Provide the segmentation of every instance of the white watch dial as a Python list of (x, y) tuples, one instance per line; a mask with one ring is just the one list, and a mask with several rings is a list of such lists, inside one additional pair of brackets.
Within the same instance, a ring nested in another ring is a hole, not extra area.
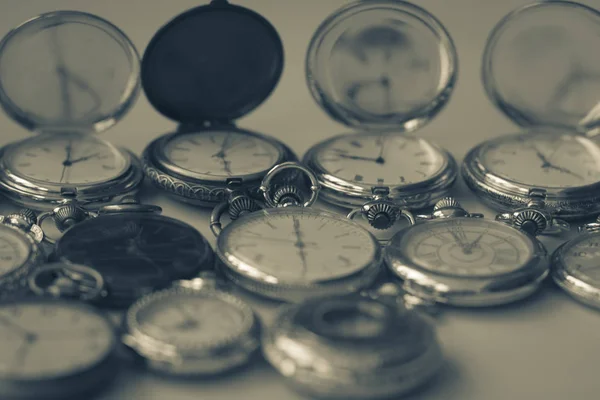
[(563, 262), (565, 267), (569, 274), (595, 287), (600, 288), (600, 235), (595, 234), (593, 235), (583, 235), (566, 245), (563, 251)]
[(497, 176), (522, 184), (547, 188), (565, 188), (589, 185), (600, 181), (600, 148), (588, 139), (577, 135), (538, 131), (504, 137), (495, 140), (485, 145), (480, 156), (481, 161), (488, 171)]
[(23, 179), (57, 185), (89, 185), (107, 182), (122, 175), (129, 166), (130, 161), (123, 152), (109, 143), (89, 135), (71, 135), (45, 134), (23, 141), (12, 147), (10, 152), (7, 156), (6, 164), (9, 170)]
[(217, 342), (224, 337), (241, 330), (245, 323), (246, 316), (243, 311), (231, 304), (219, 298), (201, 294), (177, 293), (152, 301), (137, 312), (136, 319), (140, 330), (149, 336), (172, 345), (204, 345)]
[(533, 256), (535, 251), (533, 242), (527, 235), (499, 222), (465, 218), (443, 219), (420, 224), (411, 227), (409, 232), (403, 235), (399, 243), (393, 243), (405, 257), (425, 271), (459, 277), (492, 277), (510, 273), (516, 271), (526, 265)]
[(283, 283), (289, 284), (294, 283), (304, 284), (346, 277), (360, 271), (372, 263), (376, 255), (378, 245), (368, 232), (349, 221), (316, 211), (315, 210), (291, 209), (280, 209), (276, 212), (258, 212), (244, 217), (228, 227), (227, 234), (221, 235), (218, 246), (220, 251), (227, 256), (230, 262), (237, 265), (237, 272), (252, 278), (262, 278), (272, 284)]
[(375, 185), (400, 186), (422, 182), (432, 178), (442, 170), (446, 160), (442, 152), (425, 140), (402, 134), (363, 133), (358, 135), (347, 135), (341, 136), (325, 144), (315, 155), (315, 160), (329, 174), (344, 181), (364, 185), (377, 186)]
[(114, 346), (114, 335), (111, 324), (99, 315), (86, 310), (76, 304), (57, 302), (34, 302), (28, 302), (0, 305), (0, 377), (23, 380), (50, 379), (72, 375), (92, 367), (105, 358)]
[(26, 262), (32, 251), (31, 246), (20, 233), (15, 230), (5, 226), (0, 226), (0, 279), (2, 279), (2, 275), (6, 275), (19, 268)]
[(195, 174), (205, 175), (211, 178), (220, 178), (224, 179), (234, 176), (242, 176), (260, 173), (268, 170), (276, 164), (281, 156), (280, 150), (270, 142), (260, 137), (239, 132), (216, 130), (182, 134), (174, 136), (165, 146), (164, 153), (167, 159), (176, 166)]

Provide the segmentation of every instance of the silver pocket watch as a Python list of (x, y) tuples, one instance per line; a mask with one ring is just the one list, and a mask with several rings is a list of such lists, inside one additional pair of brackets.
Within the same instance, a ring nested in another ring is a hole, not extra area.
[(409, 209), (421, 209), (432, 205), (447, 194), (457, 175), (457, 165), (451, 154), (425, 139), (408, 134), (424, 125), (440, 112), (450, 98), (457, 77), (457, 55), (451, 38), (441, 23), (424, 9), (404, 1), (377, 0), (354, 2), (338, 10), (322, 23), (312, 38), (306, 57), (306, 73), (308, 86), (314, 98), (332, 118), (357, 130), (353, 133), (336, 136), (312, 146), (304, 156), (304, 163), (315, 172), (322, 187), (321, 198), (329, 203), (346, 208), (356, 208), (374, 200), (373, 188), (388, 187), (388, 199)]
[[(372, 284), (380, 273), (382, 254), (380, 246), (372, 234), (359, 225), (341, 216), (309, 207), (316, 201), (319, 186), (315, 176), (306, 168), (296, 163), (287, 163), (275, 167), (266, 175), (260, 188), (266, 199), (267, 208), (248, 207), (251, 197), (232, 190), (228, 202), (216, 207), (211, 218), (211, 227), (217, 236), (216, 252), (219, 258), (218, 267), (228, 279), (250, 292), (276, 300), (294, 302), (307, 298), (327, 294), (345, 294), (358, 291)], [(287, 169), (298, 169), (308, 175), (311, 181), (311, 198), (305, 201), (300, 190), (286, 184), (276, 191), (271, 183), (275, 175)], [(233, 221), (222, 229), (220, 218), (227, 208)], [(245, 206), (244, 213), (240, 213), (241, 206)]]
[(482, 78), (489, 99), (510, 119), (527, 131), (487, 140), (469, 151), (464, 160), (462, 174), (469, 188), (495, 210), (505, 210), (523, 206), (530, 200), (528, 194), (533, 189), (545, 191), (547, 207), (560, 218), (569, 219), (588, 217), (600, 213), (600, 146), (590, 138), (599, 132), (600, 124), (597, 93), (600, 88), (600, 54), (588, 50), (596, 44), (600, 45), (600, 12), (583, 5), (568, 1), (535, 2), (510, 13), (499, 22), (489, 36), (483, 60)]
[(52, 209), (66, 197), (74, 197), (88, 208), (96, 208), (136, 192), (143, 179), (141, 164), (133, 153), (113, 145), (91, 134), (106, 130), (120, 120), (133, 105), (139, 92), (139, 57), (133, 45), (124, 33), (111, 23), (94, 15), (73, 11), (57, 11), (40, 15), (25, 22), (8, 33), (0, 43), (0, 104), (9, 116), (24, 127), (39, 134), (34, 137), (11, 143), (0, 149), (0, 190), (9, 200), (22, 206), (38, 210)]
[(245, 188), (255, 192), (267, 171), (277, 164), (297, 159), (294, 153), (284, 144), (275, 138), (236, 127), (234, 121), (252, 111), (268, 98), (279, 80), (283, 67), (283, 47), (277, 32), (267, 20), (251, 10), (220, 0), (214, 0), (210, 4), (188, 10), (165, 25), (155, 34), (147, 48), (142, 61), (142, 84), (148, 99), (157, 111), (180, 124), (177, 132), (161, 136), (149, 144), (142, 155), (146, 175), (155, 186), (182, 201), (206, 207), (212, 207), (224, 200), (228, 179), (239, 179)]
[(536, 291), (549, 272), (547, 251), (541, 242), (535, 238), (535, 234), (560, 233), (569, 229), (568, 224), (552, 218), (543, 208), (543, 204), (535, 203), (512, 214), (499, 214), (496, 220), (485, 220), (481, 214), (469, 214), (453, 198), (446, 198), (437, 203), (432, 214), (416, 217), (419, 222), (400, 231), (393, 236), (385, 251), (385, 260), (392, 275), (401, 281), (403, 290), (410, 295), (428, 302), (469, 307), (483, 307), (510, 303), (527, 297)]
[(552, 257), (551, 275), (555, 283), (573, 298), (593, 308), (600, 309), (600, 218), (595, 222), (586, 224), (580, 228), (580, 235), (558, 247)]
[(226, 372), (249, 362), (256, 353), (260, 344), (260, 326), (258, 318), (247, 304), (227, 292), (226, 287), (218, 282), (214, 274), (204, 273), (200, 277), (187, 281), (175, 282), (172, 287), (142, 297), (128, 309), (125, 318), (125, 332), (123, 336), (123, 342), (142, 357), (149, 368), (155, 371), (171, 375), (187, 376), (210, 375)]
[(388, 398), (404, 394), (430, 381), (443, 365), (443, 355), (432, 324), (419, 313), (407, 310), (392, 297), (353, 295), (312, 299), (297, 304), (284, 307), (279, 313), (270, 327), (262, 333), (262, 346), (265, 357), (290, 385), (301, 392), (321, 398), (368, 399)]
[(118, 342), (113, 324), (105, 317), (93, 308), (81, 302), (60, 300), (43, 297), (28, 298), (0, 303), (0, 334), (2, 338), (0, 346), (0, 397), (4, 399), (33, 400), (45, 399), (52, 400), (71, 398), (87, 398), (97, 393), (113, 381), (119, 370), (117, 351)]

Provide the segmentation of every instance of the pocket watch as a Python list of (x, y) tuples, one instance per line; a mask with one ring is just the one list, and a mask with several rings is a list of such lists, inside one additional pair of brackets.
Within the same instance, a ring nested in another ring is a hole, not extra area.
[(0, 299), (16, 294), (26, 288), (28, 275), (45, 261), (46, 256), (40, 244), (44, 236), (42, 230), (36, 223), (36, 215), (32, 210), (24, 209), (17, 213), (4, 216), (0, 216)]
[(182, 201), (205, 207), (213, 207), (224, 199), (224, 193), (228, 179), (241, 179), (244, 186), (256, 190), (267, 171), (277, 164), (296, 159), (292, 151), (275, 138), (236, 127), (233, 121), (249, 113), (267, 99), (279, 80), (283, 67), (283, 47), (277, 32), (267, 20), (251, 10), (220, 0), (213, 0), (210, 4), (194, 8), (178, 16), (160, 29), (150, 41), (142, 60), (142, 85), (149, 101), (159, 113), (181, 124), (177, 132), (161, 136), (149, 144), (142, 155), (146, 176), (159, 188)]
[(580, 228), (582, 234), (558, 247), (552, 257), (551, 275), (555, 283), (573, 298), (589, 306), (600, 309), (600, 256), (600, 218), (595, 222), (587, 224)]
[(600, 89), (600, 56), (588, 50), (596, 44), (600, 45), (600, 14), (595, 10), (573, 2), (554, 1), (533, 3), (510, 13), (496, 25), (488, 40), (483, 60), (482, 77), (487, 94), (493, 103), (514, 122), (526, 131), (488, 140), (471, 149), (464, 160), (462, 174), (469, 188), (491, 207), (498, 210), (512, 209), (527, 204), (529, 191), (534, 188), (547, 191), (546, 206), (561, 219), (572, 219), (592, 216), (600, 212), (600, 147), (588, 137), (598, 133), (600, 125), (597, 94)]
[(258, 318), (247, 304), (226, 291), (221, 283), (217, 281), (215, 275), (210, 273), (202, 273), (201, 277), (186, 281), (175, 282), (171, 288), (156, 292), (143, 297), (131, 306), (126, 313), (123, 341), (146, 361), (146, 365), (155, 371), (173, 375), (211, 375), (225, 372), (247, 363), (257, 351), (260, 343)]
[(0, 149), (0, 190), (9, 200), (26, 207), (41, 210), (51, 209), (61, 201), (66, 193), (74, 196), (88, 207), (96, 207), (136, 192), (143, 179), (141, 164), (133, 154), (89, 134), (106, 130), (123, 117), (133, 104), (139, 92), (139, 57), (133, 45), (123, 32), (109, 22), (96, 16), (76, 11), (57, 11), (40, 15), (25, 22), (8, 33), (0, 43), (0, 104), (8, 115), (24, 127), (40, 134), (34, 137), (9, 144)]
[(410, 311), (391, 299), (354, 294), (345, 296), (317, 298), (286, 307), (278, 314), (273, 323), (261, 336), (264, 356), (292, 386), (307, 394), (324, 398), (367, 399), (387, 398), (404, 394), (429, 381), (438, 371), (443, 363), (442, 351), (437, 341), (434, 326), (417, 311)]
[(0, 397), (4, 399), (35, 400), (43, 399), (54, 400), (70, 398), (87, 398), (108, 385), (116, 376), (118, 369), (116, 337), (112, 323), (92, 307), (79, 302), (44, 298), (31, 298), (0, 303), (0, 337)]
[(160, 207), (141, 204), (129, 197), (122, 204), (102, 206), (97, 217), (88, 218), (69, 227), (56, 242), (53, 259), (82, 265), (92, 268), (101, 274), (105, 284), (106, 294), (93, 303), (102, 306), (120, 308), (127, 307), (140, 297), (153, 291), (168, 287), (173, 281), (192, 278), (202, 271), (214, 269), (214, 255), (209, 243), (197, 230), (185, 223), (169, 217), (158, 215), (161, 211)]
[[(319, 184), (310, 170), (297, 163), (286, 163), (275, 167), (266, 175), (260, 186), (267, 208), (251, 206), (252, 197), (237, 190), (231, 191), (228, 200), (215, 208), (211, 217), (211, 228), (217, 237), (216, 252), (219, 259), (217, 266), (224, 275), (239, 286), (253, 293), (276, 300), (294, 302), (307, 298), (327, 294), (344, 294), (358, 291), (370, 285), (379, 275), (382, 256), (380, 247), (373, 235), (364, 228), (342, 216), (311, 208), (319, 192)], [(272, 183), (276, 175), (287, 169), (298, 169), (306, 174), (311, 180), (311, 198), (305, 202), (301, 191), (294, 185), (282, 185), (277, 191)], [(221, 230), (220, 218), (227, 208), (233, 221)]]
[(496, 221), (483, 219), (481, 214), (469, 214), (453, 198), (445, 198), (437, 203), (431, 215), (416, 216), (419, 222), (396, 233), (385, 250), (385, 259), (390, 272), (401, 281), (405, 292), (423, 300), (456, 306), (481, 307), (510, 303), (524, 298), (534, 293), (548, 274), (549, 270), (547, 252), (542, 243), (535, 238), (536, 234), (561, 232), (568, 229), (568, 224), (553, 218), (538, 204), (531, 204), (527, 207), (514, 212), (511, 216), (499, 215)]
[(457, 75), (457, 54), (451, 38), (441, 23), (424, 9), (403, 1), (378, 0), (354, 2), (342, 8), (326, 19), (316, 31), (309, 46), (306, 58), (306, 73), (308, 86), (314, 98), (333, 119), (357, 130), (355, 133), (336, 136), (323, 141), (310, 148), (304, 156), (304, 163), (315, 172), (322, 187), (322, 199), (337, 206), (355, 208), (373, 200), (373, 187), (388, 187), (390, 199), (411, 209), (418, 209), (430, 206), (447, 194), (457, 175), (457, 165), (451, 154), (425, 139), (409, 134), (431, 120), (445, 106), (453, 90)]

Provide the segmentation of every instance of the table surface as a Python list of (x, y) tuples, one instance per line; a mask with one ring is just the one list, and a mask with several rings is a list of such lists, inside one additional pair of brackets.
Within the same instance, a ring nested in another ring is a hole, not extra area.
[[(547, 284), (539, 293), (528, 300), (514, 305), (484, 310), (447, 310), (437, 317), (438, 334), (447, 358), (446, 367), (432, 385), (406, 398), (460, 400), (543, 398), (547, 400), (594, 399), (600, 391), (597, 364), (600, 354), (600, 314), (573, 301), (551, 284)], [(430, 11), (443, 22), (455, 41), (459, 55), (460, 69), (458, 84), (450, 102), (437, 118), (420, 130), (419, 134), (447, 148), (460, 162), (468, 149), (485, 139), (519, 130), (486, 99), (480, 80), (480, 60), (488, 33), (498, 20), (511, 10), (529, 2), (521, 0), (455, 0), (451, 1), (419, 0), (418, 4)], [(314, 102), (305, 84), (304, 58), (307, 45), (315, 29), (326, 16), (348, 2), (341, 0), (247, 0), (237, 2), (262, 14), (278, 29), (285, 47), (286, 63), (282, 79), (271, 97), (254, 112), (238, 121), (239, 126), (276, 136), (288, 144), (301, 156), (313, 143), (349, 129), (332, 121)], [(190, 398), (215, 400), (272, 398), (282, 400), (294, 400), (304, 398), (290, 390), (265, 361), (261, 360), (236, 374), (213, 380), (185, 381), (160, 378), (132, 367), (126, 370), (101, 399), (181, 400)], [(155, 1), (129, 0), (78, 1), (74, 0), (3, 0), (0, 4), (0, 36), (19, 23), (42, 12), (65, 9), (86, 11), (108, 19), (124, 30), (142, 53), (151, 37), (159, 27), (176, 15), (203, 2), (188, 0)], [(101, 136), (106, 139), (140, 154), (146, 144), (158, 136), (175, 129), (175, 123), (164, 118), (152, 108), (142, 94), (133, 110), (119, 123)], [(193, 225), (215, 244), (208, 228), (208, 211), (171, 201), (148, 186), (143, 191), (143, 200), (162, 206), (164, 215), (175, 217)], [(4, 115), (0, 120), (1, 144), (24, 138), (31, 134)], [(453, 193), (471, 212), (482, 212), (491, 217), (495, 213), (479, 204), (460, 181)], [(268, 324), (276, 305), (247, 298)], [(560, 243), (554, 239), (543, 239), (550, 251)], [(600, 0), (584, 1), (591, 6), (600, 7)], [(11, 209), (6, 204), (1, 211)]]

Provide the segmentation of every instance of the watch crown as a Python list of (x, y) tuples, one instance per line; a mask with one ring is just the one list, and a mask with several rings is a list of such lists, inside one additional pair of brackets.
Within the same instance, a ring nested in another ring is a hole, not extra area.
[(442, 209), (453, 208), (462, 208), (461, 204), (458, 201), (452, 197), (445, 197), (438, 201), (434, 206), (434, 211), (437, 211)]
[(247, 196), (242, 195), (234, 198), (230, 200), (229, 207), (229, 215), (231, 220), (236, 220), (241, 216), (248, 213), (261, 209), (257, 202)]
[(375, 203), (368, 208), (367, 215), (367, 219), (371, 226), (376, 229), (383, 230), (390, 228), (394, 224), (397, 219), (398, 212), (397, 208), (389, 204), (385, 203)]
[(516, 213), (514, 217), (514, 223), (513, 221), (515, 227), (533, 235), (536, 235), (542, 232), (547, 228), (548, 224), (547, 219), (544, 214), (540, 211), (531, 209), (533, 210), (524, 210)]
[(84, 220), (88, 217), (88, 213), (80, 207), (74, 204), (68, 204), (57, 208), (54, 212), (54, 221), (56, 226), (61, 232), (65, 230), (75, 224)]
[(296, 186), (290, 185), (285, 185), (280, 188), (276, 190), (273, 196), (273, 201), (278, 207), (295, 206), (302, 204), (304, 200), (304, 197), (300, 191)]
[(14, 225), (21, 226), (27, 228), (27, 229), (33, 225), (37, 224), (37, 214), (33, 210), (25, 208), (18, 211), (18, 212), (10, 214), (5, 218)]

